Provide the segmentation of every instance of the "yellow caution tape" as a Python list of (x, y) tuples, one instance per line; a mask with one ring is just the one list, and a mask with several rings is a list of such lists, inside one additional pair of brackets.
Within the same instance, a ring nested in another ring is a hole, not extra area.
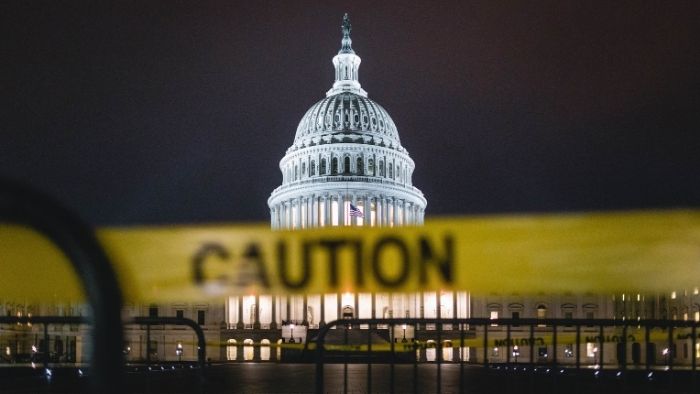
[[(700, 286), (700, 210), (671, 210), (642, 212), (496, 216), (436, 219), (421, 227), (386, 228), (344, 227), (296, 231), (272, 231), (265, 225), (221, 226), (172, 226), (99, 229), (98, 236), (114, 265), (127, 300), (149, 302), (200, 299), (238, 294), (328, 293), (333, 292), (408, 292), (424, 290), (464, 290), (479, 294), (494, 292), (605, 293), (628, 290), (655, 292)], [(38, 235), (22, 227), (3, 225), (0, 229), (0, 297), (27, 297), (44, 300), (60, 297), (72, 299), (81, 295), (75, 278), (61, 254)]]

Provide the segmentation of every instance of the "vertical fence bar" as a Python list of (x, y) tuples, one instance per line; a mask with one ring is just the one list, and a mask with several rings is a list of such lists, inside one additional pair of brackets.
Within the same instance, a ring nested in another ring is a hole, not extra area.
[(673, 327), (669, 322), (668, 329), (667, 360), (667, 366), (669, 371), (670, 371), (674, 368), (672, 368), (673, 362), (673, 357), (675, 356), (673, 350)]
[(553, 367), (557, 367), (558, 362), (557, 357), (557, 325), (553, 323), (552, 327), (553, 331)]
[(437, 345), (436, 349), (437, 355), (436, 359), (437, 369), (437, 380), (436, 384), (437, 388), (437, 393), (441, 393), (441, 379), (442, 381), (441, 372), (441, 366), (443, 353), (442, 334), (442, 329), (443, 325), (440, 319), (436, 325), (437, 333)]
[[(413, 351), (413, 382), (414, 394), (418, 394), (418, 360), (420, 352), (420, 348), (417, 345), (415, 334), (418, 324), (414, 328), (413, 347), (412, 345)], [(415, 353), (418, 352), (418, 354)]]
[(530, 323), (529, 343), (529, 352), (530, 364), (534, 366), (534, 343), (535, 345), (534, 336), (534, 325)]
[(44, 344), (43, 349), (42, 349), (44, 353), (43, 356), (43, 365), (45, 369), (48, 369), (49, 357), (49, 345), (48, 324), (50, 323), (45, 323), (43, 324), (44, 332)]
[(343, 362), (344, 367), (343, 370), (344, 371), (343, 376), (343, 394), (347, 394), (348, 390), (348, 332), (350, 325), (346, 324), (344, 328), (344, 344), (343, 351), (344, 355)]
[(511, 339), (511, 325), (507, 323), (506, 329), (507, 333), (506, 334), (506, 364), (510, 364), (511, 348), (512, 348)]
[(484, 324), (484, 328), (483, 349), (483, 365), (486, 369), (488, 366), (488, 322)]
[(599, 326), (599, 339), (598, 343), (599, 349), (599, 367), (601, 370), (604, 369), (604, 327), (601, 323)]
[(391, 337), (390, 348), (391, 353), (390, 366), (390, 392), (393, 394), (395, 391), (395, 380), (394, 382), (395, 376), (395, 339), (396, 341), (395, 332), (395, 324), (390, 325), (391, 329), (391, 334), (390, 339)]
[(692, 340), (691, 338), (691, 350), (692, 354), (691, 361), (691, 384), (692, 392), (697, 392), (696, 387), (696, 378), (697, 356), (697, 323), (693, 321), (691, 331)]
[(580, 355), (581, 351), (581, 326), (580, 322), (576, 324), (576, 367), (577, 371), (579, 371), (581, 366), (581, 359)]
[(146, 348), (146, 354), (147, 352), (146, 359), (147, 365), (151, 366), (150, 365), (151, 361), (151, 352), (150, 345), (151, 347), (150, 332), (150, 325), (147, 325), (147, 333), (146, 337), (147, 341)]
[(324, 391), (324, 365), (323, 361), (324, 357), (324, 344), (325, 336), (330, 326), (325, 326), (320, 329), (317, 337), (316, 350), (316, 391), (315, 389), (316, 394), (322, 394)]
[(645, 363), (646, 373), (649, 374), (651, 368), (650, 363), (651, 362), (650, 358), (650, 326), (648, 322), (645, 326)]
[(626, 323), (623, 326), (622, 337), (621, 341), (622, 347), (622, 354), (621, 356), (622, 360), (621, 367), (622, 371), (625, 371), (627, 367), (627, 337), (628, 327)]
[[(464, 349), (465, 349), (464, 343), (465, 339), (465, 330), (464, 325), (460, 324), (459, 326), (460, 332), (460, 346), (459, 350), (460, 360), (460, 383), (459, 387), (460, 393), (465, 392), (464, 385), (464, 363), (465, 353)], [(468, 353), (468, 347), (467, 350)]]
[(669, 321), (668, 330), (668, 348), (667, 355), (668, 363), (667, 361), (668, 374), (668, 378), (669, 392), (673, 391), (674, 384), (673, 363), (673, 359), (675, 356), (675, 352), (673, 348), (673, 327)]
[(367, 382), (366, 389), (368, 393), (372, 393), (372, 338), (371, 333), (372, 335), (372, 329), (370, 325), (367, 331), (367, 344), (368, 348), (367, 355), (368, 359), (367, 360)]

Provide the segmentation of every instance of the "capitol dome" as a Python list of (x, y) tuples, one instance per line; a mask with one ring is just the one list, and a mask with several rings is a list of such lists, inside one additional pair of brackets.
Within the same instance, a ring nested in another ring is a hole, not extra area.
[(396, 125), (385, 109), (369, 98), (359, 82), (358, 73), (361, 61), (352, 48), (350, 34), (351, 27), (346, 14), (342, 27), (343, 36), (339, 53), (332, 59), (335, 70), (335, 82), (324, 98), (312, 106), (301, 119), (293, 142), (280, 162), (282, 185), (275, 189), (268, 200), (272, 229), (294, 229), (333, 226), (396, 226), (422, 224), (426, 201), (421, 191), (412, 185), (412, 176), (415, 166), (407, 151), (402, 147)]
[(331, 143), (346, 142), (382, 146), (406, 152), (401, 146), (397, 129), (393, 121), (385, 109), (375, 102), (365, 96), (349, 92), (331, 94), (311, 107), (304, 116), (298, 126), (294, 142), (290, 150), (300, 149), (305, 147)]

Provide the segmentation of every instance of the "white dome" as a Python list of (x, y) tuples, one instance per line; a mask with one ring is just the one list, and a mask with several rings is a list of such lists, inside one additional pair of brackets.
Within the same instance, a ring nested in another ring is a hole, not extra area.
[(341, 50), (333, 59), (335, 82), (324, 98), (313, 105), (305, 114), (298, 125), (294, 141), (280, 162), (283, 183), (272, 192), (268, 201), (271, 217), (271, 226), (275, 229), (294, 229), (333, 226), (397, 226), (422, 224), (427, 202), (421, 191), (411, 184), (415, 164), (401, 144), (396, 126), (386, 110), (367, 97), (358, 80), (361, 60), (351, 48), (349, 20), (345, 14), (342, 28), (343, 34)]
[(385, 109), (371, 99), (355, 93), (345, 92), (335, 94), (319, 101), (310, 108), (303, 117), (298, 126), (293, 144), (288, 152), (307, 147), (333, 143), (346, 143), (369, 144), (406, 152), (401, 146), (398, 131), (393, 121)]

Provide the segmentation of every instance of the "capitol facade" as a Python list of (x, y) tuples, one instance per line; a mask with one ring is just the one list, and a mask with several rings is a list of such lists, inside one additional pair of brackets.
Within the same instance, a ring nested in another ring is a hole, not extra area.
[[(343, 18), (341, 48), (332, 61), (335, 71), (335, 80), (325, 97), (310, 107), (299, 122), (294, 140), (279, 164), (283, 184), (274, 190), (268, 200), (272, 230), (297, 230), (309, 228), (344, 226), (393, 227), (423, 224), (427, 202), (421, 191), (413, 185), (412, 178), (415, 165), (408, 152), (402, 145), (396, 125), (386, 110), (370, 98), (359, 82), (360, 58), (352, 48), (350, 21), (347, 16)], [(305, 342), (319, 328), (336, 319), (362, 318), (420, 317), (433, 318), (467, 317), (469, 313), (469, 297), (467, 292), (430, 291), (406, 294), (378, 293), (353, 293), (290, 295), (252, 295), (228, 298), (226, 313), (229, 329), (221, 340), (229, 344), (279, 342)], [(236, 347), (230, 346), (225, 359), (247, 359), (246, 354)], [(405, 340), (416, 338), (419, 327), (408, 327), (402, 331)]]

